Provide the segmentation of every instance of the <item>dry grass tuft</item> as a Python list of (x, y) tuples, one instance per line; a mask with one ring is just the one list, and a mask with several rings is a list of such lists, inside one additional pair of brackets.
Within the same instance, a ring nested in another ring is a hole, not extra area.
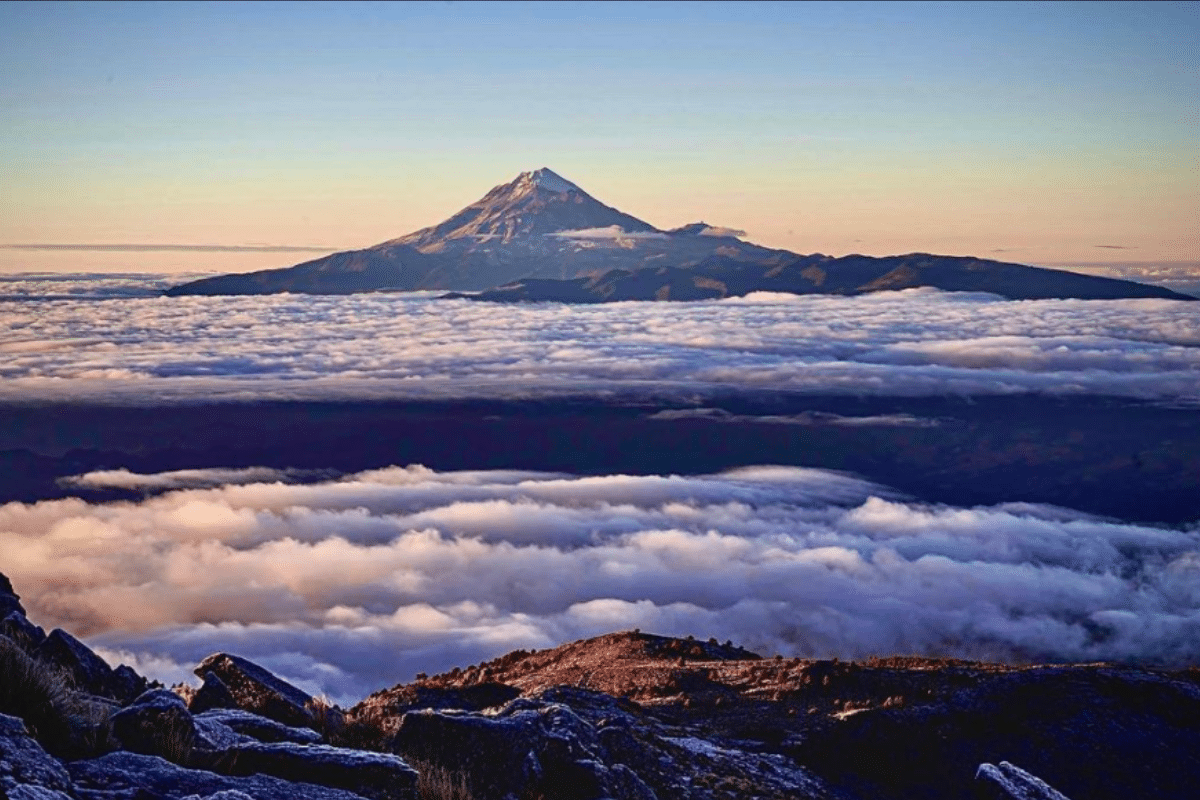
[(54, 755), (79, 757), (102, 753), (112, 748), (109, 721), (113, 708), (74, 690), (69, 676), (61, 670), (32, 658), (7, 637), (0, 637), (0, 712), (21, 718), (33, 737)]
[(405, 759), (420, 775), (418, 783), (418, 800), (474, 800), (469, 789), (464, 772), (450, 769), (427, 761), (416, 759)]

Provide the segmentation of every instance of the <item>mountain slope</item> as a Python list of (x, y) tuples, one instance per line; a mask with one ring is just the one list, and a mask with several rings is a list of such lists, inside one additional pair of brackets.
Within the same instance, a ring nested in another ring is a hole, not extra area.
[(306, 293), (339, 294), (367, 291), (431, 289), (482, 290), (526, 277), (563, 278), (602, 273), (615, 268), (636, 269), (650, 265), (685, 266), (719, 253), (736, 260), (763, 262), (792, 255), (743, 242), (702, 223), (667, 232), (600, 202), (574, 184), (546, 168), (519, 174), (515, 180), (497, 187), (444, 222), (362, 250), (341, 252), (283, 269), (213, 277), (171, 288), (167, 295), (262, 294), (287, 291)]
[(987, 292), (1018, 300), (1067, 298), (1088, 299), (1145, 298), (1188, 300), (1197, 299), (1157, 286), (1057, 270), (965, 257), (914, 254), (879, 258), (857, 255), (838, 258), (819, 255), (797, 256), (783, 263), (763, 264), (714, 256), (686, 269), (665, 266), (630, 270), (613, 270), (601, 275), (564, 280), (529, 278), (475, 295), (454, 295), (492, 302), (553, 302), (586, 303), (657, 300), (698, 300), (740, 296), (757, 291), (850, 295), (927, 286), (949, 291)]

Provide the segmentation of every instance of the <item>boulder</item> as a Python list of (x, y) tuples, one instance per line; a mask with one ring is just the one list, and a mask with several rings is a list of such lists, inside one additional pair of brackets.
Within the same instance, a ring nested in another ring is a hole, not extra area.
[(219, 724), (236, 734), (259, 742), (270, 743), (315, 744), (321, 742), (321, 736), (315, 731), (308, 728), (286, 726), (273, 720), (239, 709), (214, 709), (194, 716), (197, 725)]
[(290, 743), (256, 743), (240, 744), (226, 751), (222, 762), (227, 765), (219, 771), (232, 775), (270, 775), (287, 780), (321, 785), (355, 792), (373, 800), (414, 800), (417, 796), (418, 773), (396, 755), (338, 748), (326, 745), (305, 745)]
[(210, 672), (223, 682), (235, 700), (237, 707), (288, 725), (307, 726), (313, 724), (314, 718), (309, 709), (314, 700), (312, 696), (289, 683), (277, 677), (264, 668), (246, 659), (231, 654), (220, 653), (207, 657), (194, 671), (197, 676), (204, 677)]
[(187, 769), (158, 757), (116, 751), (99, 758), (72, 762), (68, 768), (75, 785), (75, 796), (82, 800), (180, 800), (186, 798), (217, 798), (221, 800), (241, 800), (244, 795), (259, 800), (362, 800), (362, 796), (348, 791), (309, 783), (293, 782), (267, 775), (236, 776), (222, 775), (210, 771)]
[(160, 756), (175, 763), (186, 764), (198, 743), (198, 735), (195, 723), (183, 700), (174, 692), (164, 689), (155, 689), (143, 693), (129, 705), (115, 713), (111, 718), (112, 733), (124, 749), (140, 754)]
[(1068, 800), (1068, 798), (1034, 775), (1005, 761), (1001, 761), (998, 766), (988, 763), (981, 764), (976, 773), (976, 794), (979, 800)]
[(193, 717), (193, 721), (196, 727), (198, 736), (197, 745), (205, 753), (217, 754), (240, 744), (257, 742), (257, 740), (237, 732), (228, 726), (214, 719), (209, 718), (205, 715), (198, 715)]
[[(471, 792), (478, 797), (543, 796), (548, 800), (588, 800), (608, 797), (617, 800), (651, 800), (656, 796), (637, 775), (623, 765), (606, 766), (603, 750), (593, 728), (566, 706), (519, 699), (494, 717), (471, 714), (455, 714), (428, 710), (404, 714), (392, 745), (400, 753), (464, 772)], [(454, 764), (444, 764), (450, 753)]]
[(0, 796), (7, 794), (9, 798), (48, 798), (71, 792), (71, 779), (64, 765), (47, 753), (29, 733), (23, 721), (16, 717), (0, 714)]
[(238, 707), (237, 701), (227, 685), (212, 671), (204, 673), (202, 685), (188, 700), (188, 705), (193, 714), (197, 714), (214, 709), (233, 709)]

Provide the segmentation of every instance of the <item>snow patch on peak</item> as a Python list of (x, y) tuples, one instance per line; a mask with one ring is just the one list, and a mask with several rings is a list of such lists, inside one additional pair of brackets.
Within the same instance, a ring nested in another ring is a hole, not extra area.
[(534, 171), (521, 173), (518, 177), (518, 183), (557, 193), (565, 193), (573, 191), (581, 191), (578, 186), (558, 175), (548, 168), (543, 168)]

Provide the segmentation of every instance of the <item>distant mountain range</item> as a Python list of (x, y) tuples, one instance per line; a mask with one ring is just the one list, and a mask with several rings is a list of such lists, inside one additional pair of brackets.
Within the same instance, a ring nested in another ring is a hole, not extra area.
[(278, 293), (343, 294), (362, 292), (435, 289), (469, 292), (474, 300), (600, 302), (623, 300), (691, 300), (743, 295), (754, 290), (811, 294), (852, 294), (925, 285), (951, 291), (984, 291), (1016, 299), (1059, 298), (1146, 298), (1197, 299), (1163, 288), (1134, 282), (973, 258), (918, 254), (890, 257), (803, 255), (741, 241), (739, 232), (700, 222), (665, 231), (607, 205), (547, 168), (522, 173), (440, 224), (364, 249), (336, 253), (288, 268), (212, 277), (169, 288), (167, 295), (238, 295)]

